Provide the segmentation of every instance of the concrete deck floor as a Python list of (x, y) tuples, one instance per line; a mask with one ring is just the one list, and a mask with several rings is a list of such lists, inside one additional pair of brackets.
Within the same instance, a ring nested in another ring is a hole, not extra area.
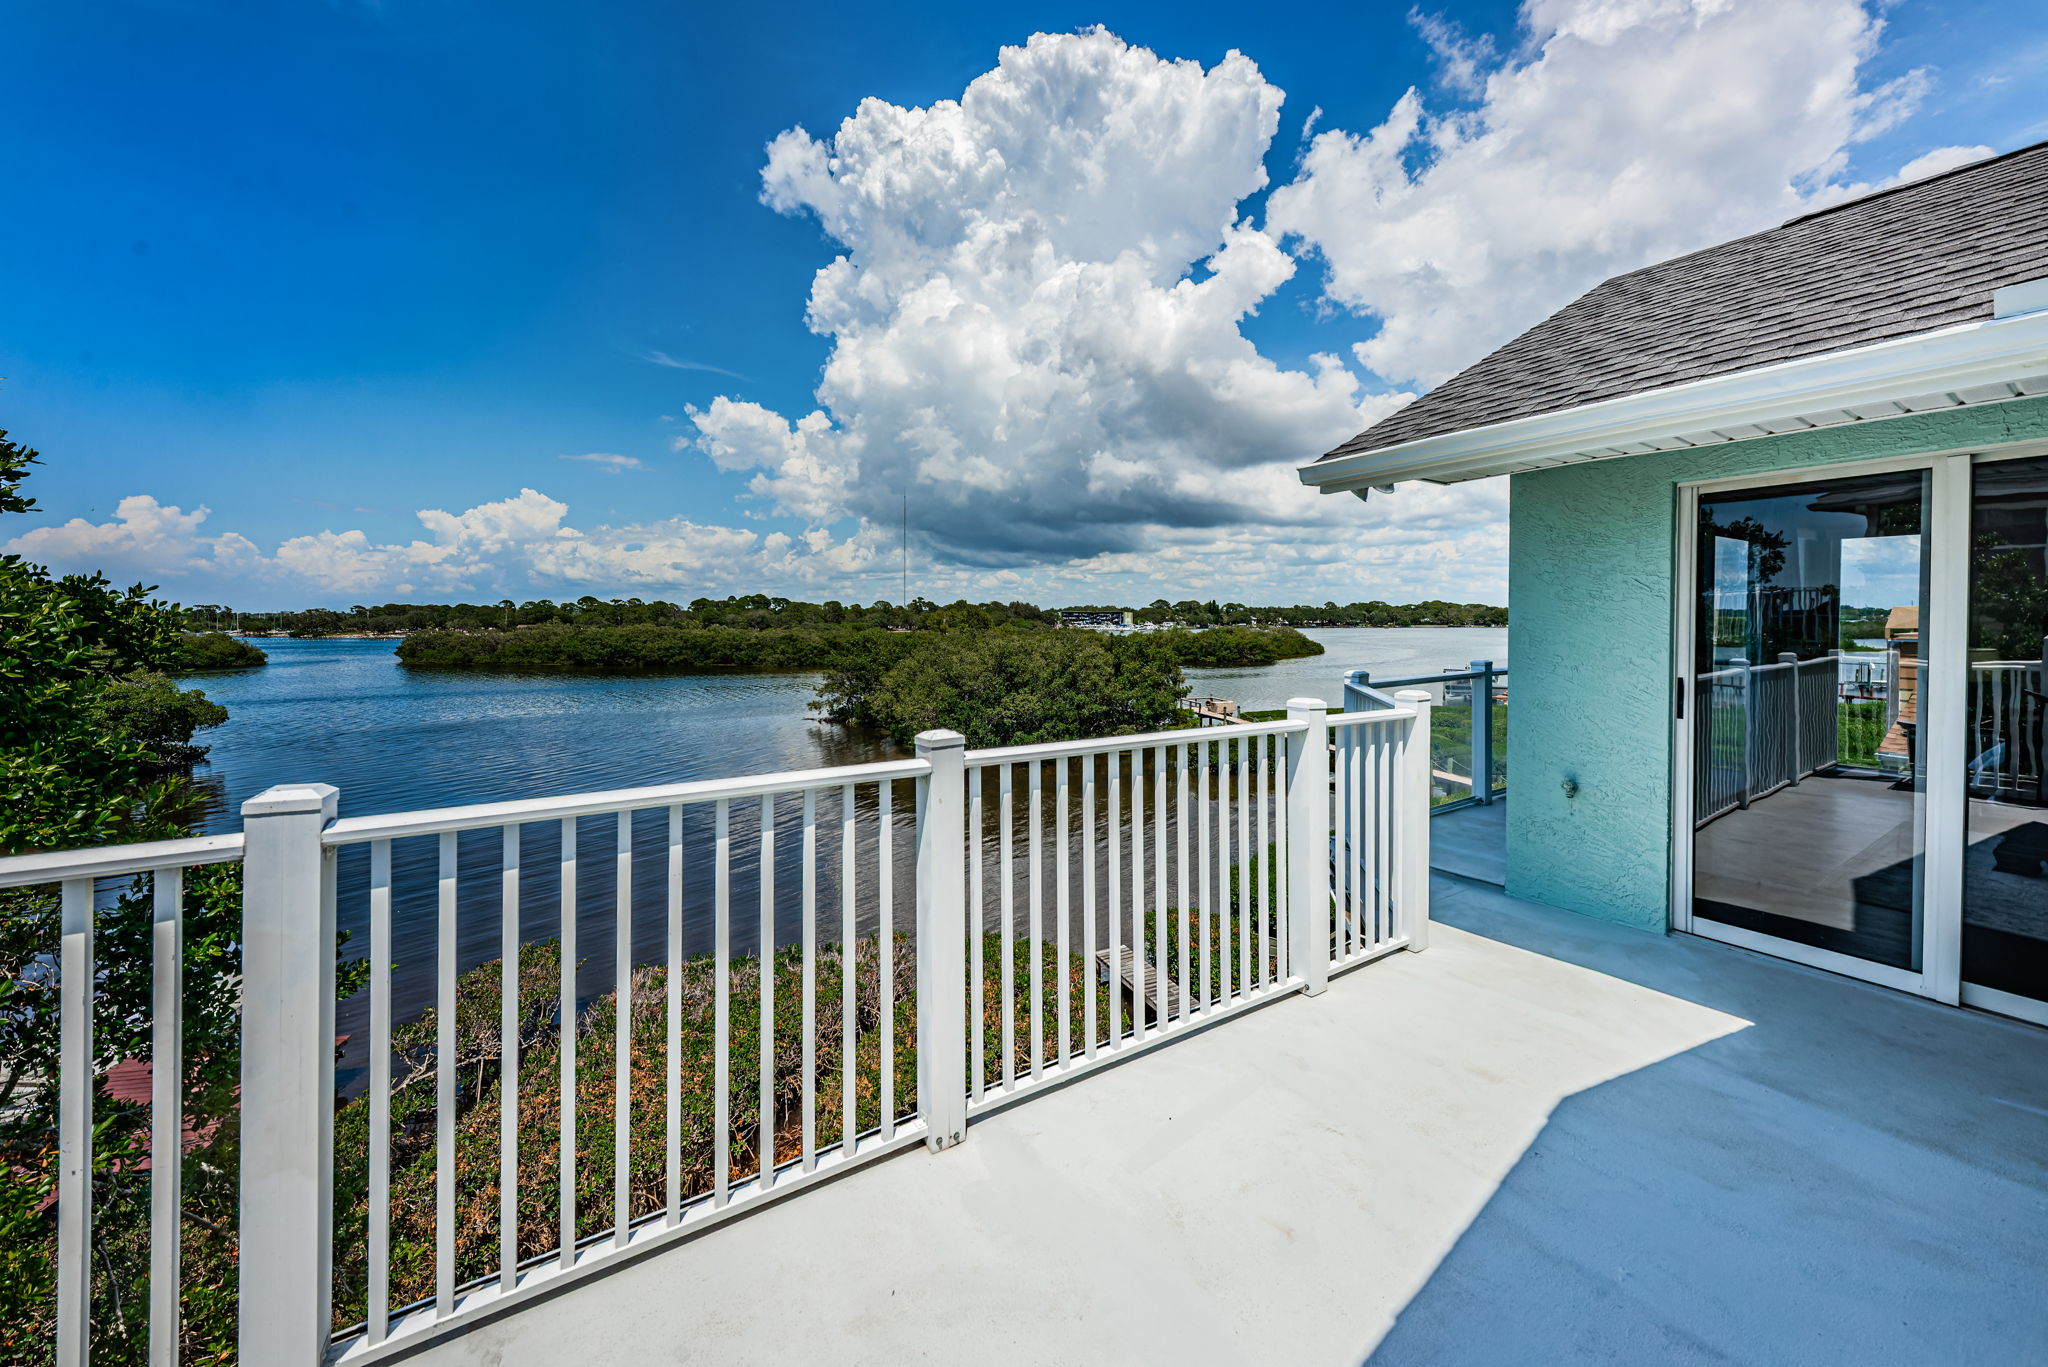
[(1506, 880), (1506, 825), (1507, 799), (1504, 795), (1490, 804), (1470, 806), (1433, 815), (1430, 824), (1431, 831), (1430, 852), (1432, 869), (1466, 879), (1504, 887)]
[(1522, 903), (1474, 883), (1438, 879), (1434, 947), (1366, 966), (1317, 999), (1291, 999), (983, 1120), (957, 1150), (907, 1153), (433, 1348), (414, 1362), (443, 1364), (708, 1363), (1357, 1364), (1998, 1364), (2048, 1359), (2048, 1034), (1690, 938), (1653, 936)]

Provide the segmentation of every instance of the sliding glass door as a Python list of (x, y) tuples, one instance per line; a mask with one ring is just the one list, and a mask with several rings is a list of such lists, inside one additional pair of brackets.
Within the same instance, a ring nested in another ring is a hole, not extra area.
[(1965, 752), (1966, 758), (1961, 960), (1964, 999), (2030, 1016), (2025, 1003), (2048, 1002), (2048, 790), (2044, 790), (2044, 727), (2048, 727), (2048, 458), (1976, 463), (1972, 471)]
[(2048, 1022), (2048, 454), (2035, 449), (1942, 455), (1843, 472), (1822, 470), (1689, 490), (1681, 508), (1677, 837), (1674, 850), (1674, 926), (1930, 996)]
[(1910, 976), (1921, 972), (1926, 908), (1926, 787), (1918, 713), (1922, 632), (1928, 624), (1928, 470), (1912, 470), (1701, 493), (1693, 526), (1691, 919), (1696, 923), (1808, 948), (1808, 959), (1838, 968), (1840, 958)]

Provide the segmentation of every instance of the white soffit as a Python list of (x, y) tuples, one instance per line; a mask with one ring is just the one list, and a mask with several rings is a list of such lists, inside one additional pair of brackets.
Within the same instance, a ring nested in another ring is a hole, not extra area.
[(2032, 310), (1837, 352), (1832, 352), (1304, 465), (1298, 471), (1303, 483), (1327, 493), (1357, 492), (1410, 479), (1452, 483), (1563, 464), (1751, 439), (1785, 432), (1882, 420), (1910, 413), (2048, 394), (2048, 282), (2037, 282), (2044, 296)]

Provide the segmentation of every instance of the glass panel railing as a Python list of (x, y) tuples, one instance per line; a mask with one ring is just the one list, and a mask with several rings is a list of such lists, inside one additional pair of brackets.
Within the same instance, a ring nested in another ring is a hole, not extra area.
[(1421, 688), (1432, 696), (1432, 808), (1439, 811), (1479, 802), (1492, 802), (1505, 794), (1507, 783), (1508, 699), (1507, 670), (1487, 661), (1475, 661), (1465, 669), (1449, 669), (1437, 674), (1381, 679), (1361, 670), (1347, 676), (1347, 706), (1387, 705), (1369, 701), (1373, 696), (1388, 700), (1398, 689)]

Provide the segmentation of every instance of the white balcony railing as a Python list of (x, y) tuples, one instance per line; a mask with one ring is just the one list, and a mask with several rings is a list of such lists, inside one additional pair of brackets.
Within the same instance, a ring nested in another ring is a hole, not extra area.
[[(963, 1141), (971, 1117), (1286, 996), (1320, 994), (1332, 974), (1427, 940), (1430, 702), (1419, 691), (1341, 716), (1298, 699), (1284, 721), (974, 752), (951, 732), (926, 733), (906, 761), (336, 820), (337, 793), (323, 784), (274, 788), (244, 804), (242, 834), (0, 859), (0, 887), (62, 886), (56, 1362), (81, 1367), (93, 1343), (93, 1107), (111, 1060), (93, 1047), (95, 905), (116, 887), (154, 888), (149, 1341), (152, 1362), (175, 1362), (178, 1336), (182, 869), (242, 859), (239, 1348), (243, 1363), (377, 1362), (481, 1313), (503, 1314), (585, 1276), (920, 1141), (935, 1151)], [(432, 1173), (431, 1273), (394, 1253), (394, 1144)], [(345, 1005), (361, 1079), (337, 1081), (337, 929), (362, 929), (369, 984)], [(364, 1142), (344, 1160), (365, 1163), (362, 1228), (335, 1229), (338, 1104)], [(487, 1140), (457, 1124), (495, 1063), (497, 1132)], [(709, 1066), (700, 1077), (683, 1032), (708, 1022)], [(493, 1060), (460, 1055), (464, 1029), (495, 1034)], [(535, 1166), (533, 1127), (548, 1128), (552, 1161)], [(658, 1066), (662, 1085), (637, 1094), (630, 1080)], [(540, 944), (557, 957), (542, 978), (530, 972)], [(480, 984), (497, 996), (488, 1010), (463, 995)]]
[(1971, 759), (1968, 768), (1968, 788), (1975, 797), (2011, 797), (2038, 802), (2048, 797), (2048, 647), (2042, 660), (1975, 661), (1971, 664), (1967, 715), (1971, 731)]
[(1772, 664), (1756, 665), (1741, 661), (1697, 675), (1694, 692), (1695, 822), (1701, 824), (1838, 763), (1840, 671), (1837, 654), (1831, 653), (1803, 661), (1788, 652)]

